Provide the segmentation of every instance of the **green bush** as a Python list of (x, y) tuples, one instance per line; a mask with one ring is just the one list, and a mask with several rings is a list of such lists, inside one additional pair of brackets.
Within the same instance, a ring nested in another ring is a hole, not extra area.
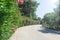
[(16, 1), (10, 0), (0, 0), (0, 40), (8, 40), (8, 39), (11, 35), (13, 33), (13, 29), (12, 31), (13, 27), (19, 28), (17, 27), (19, 27), (20, 17), (19, 15), (18, 17), (18, 8), (17, 10), (18, 6), (15, 2), (18, 2), (15, 0)]
[[(13, 32), (17, 29), (16, 28), (28, 25), (30, 25), (34, 24), (34, 20), (30, 19), (26, 17), (23, 18), (21, 15), (18, 14), (21, 14), (19, 10), (18, 9), (18, 5), (17, 0), (0, 0), (0, 40), (8, 40), (9, 38), (12, 34), (13, 33), (15, 33)], [(36, 22), (35, 23), (36, 25)]]

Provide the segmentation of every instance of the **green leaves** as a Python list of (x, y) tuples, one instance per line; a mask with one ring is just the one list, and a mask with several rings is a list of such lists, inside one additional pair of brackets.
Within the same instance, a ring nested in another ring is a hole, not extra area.
[[(12, 1), (14, 0), (0, 0), (0, 40), (8, 40), (8, 39), (11, 35), (13, 33), (12, 29), (14, 24), (16, 28), (16, 25), (18, 27), (19, 26), (20, 16), (18, 16), (18, 11), (17, 7), (18, 9), (17, 5), (19, 5), (15, 3), (16, 1), (17, 0)], [(14, 20), (14, 18), (15, 18), (15, 19)]]
[(45, 15), (42, 21), (43, 22), (43, 26), (49, 28), (56, 30), (60, 30), (60, 0), (57, 6), (57, 9), (56, 7), (53, 13), (49, 13), (45, 14)]
[[(26, 17), (23, 18), (23, 17), (21, 17), (21, 13), (19, 12), (19, 10), (18, 10), (18, 0), (0, 0), (0, 40), (8, 40), (8, 39), (11, 35), (13, 33), (13, 30), (12, 30), (13, 28), (18, 28), (18, 27), (24, 26), (24, 25), (30, 25), (30, 24), (32, 25), (33, 24), (35, 23), (36, 24), (36, 22), (33, 20)], [(34, 16), (34, 18), (36, 17), (36, 14), (33, 13), (34, 13), (37, 7), (37, 5), (38, 3), (35, 3), (34, 1), (29, 1), (29, 0), (25, 1), (25, 3), (23, 5), (20, 5), (21, 10), (20, 10), (25, 16), (29, 16), (30, 17), (31, 16), (31, 18), (32, 18), (32, 16)], [(36, 5), (35, 5), (36, 4)], [(31, 13), (31, 14), (30, 13)], [(26, 20), (27, 19), (27, 20)], [(38, 23), (38, 22), (37, 22)]]
[(23, 16), (31, 17), (33, 20), (33, 18), (35, 15), (34, 16), (37, 6), (38, 8), (38, 3), (34, 0), (24, 0), (24, 4), (23, 5), (19, 5), (19, 8), (22, 8), (20, 9), (21, 11)]

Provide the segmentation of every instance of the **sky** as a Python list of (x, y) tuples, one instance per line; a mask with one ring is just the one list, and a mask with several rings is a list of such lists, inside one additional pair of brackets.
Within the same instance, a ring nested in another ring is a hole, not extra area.
[(41, 4), (39, 5), (36, 12), (37, 16), (43, 18), (46, 13), (53, 12), (53, 9), (56, 8), (56, 4), (57, 0), (35, 0), (39, 3)]

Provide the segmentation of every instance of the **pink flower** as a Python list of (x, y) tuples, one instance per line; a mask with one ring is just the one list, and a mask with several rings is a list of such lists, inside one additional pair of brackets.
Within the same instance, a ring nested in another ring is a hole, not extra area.
[(18, 2), (21, 6), (24, 2), (24, 0), (18, 0)]

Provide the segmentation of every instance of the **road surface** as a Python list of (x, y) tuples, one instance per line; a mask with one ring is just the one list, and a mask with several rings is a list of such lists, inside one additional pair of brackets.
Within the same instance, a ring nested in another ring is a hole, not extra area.
[(42, 25), (32, 25), (30, 26), (26, 26), (18, 28), (16, 32), (8, 39), (11, 40), (60, 40), (60, 32), (54, 31), (55, 30), (46, 29), (42, 28)]

